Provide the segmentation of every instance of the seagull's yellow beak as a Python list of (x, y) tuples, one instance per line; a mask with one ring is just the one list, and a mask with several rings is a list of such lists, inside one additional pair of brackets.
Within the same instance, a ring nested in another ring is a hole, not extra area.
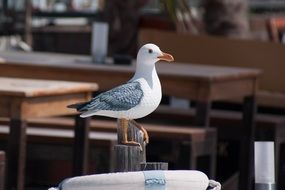
[(173, 56), (167, 53), (162, 52), (162, 55), (158, 56), (158, 59), (161, 60), (162, 60), (170, 62), (174, 61), (174, 60)]

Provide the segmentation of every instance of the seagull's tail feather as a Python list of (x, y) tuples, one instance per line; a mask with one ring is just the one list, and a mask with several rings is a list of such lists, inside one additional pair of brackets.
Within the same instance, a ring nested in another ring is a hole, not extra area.
[(78, 111), (82, 112), (85, 111), (84, 108), (89, 102), (82, 102), (80, 103), (72, 104), (67, 106), (68, 108), (72, 108), (77, 110)]
[(80, 117), (84, 118), (89, 117), (95, 115), (95, 112), (97, 111), (92, 110), (88, 110), (90, 111), (87, 111), (81, 114)]

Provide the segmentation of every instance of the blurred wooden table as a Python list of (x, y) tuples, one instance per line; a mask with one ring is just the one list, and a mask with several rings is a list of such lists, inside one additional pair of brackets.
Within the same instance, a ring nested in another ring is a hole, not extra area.
[[(71, 114), (75, 114), (75, 111), (67, 108), (66, 106), (73, 103), (90, 100), (92, 92), (98, 89), (96, 84), (72, 82), (41, 80), (10, 78), (0, 77), (0, 117), (10, 118), (10, 129), (8, 141), (7, 156), (7, 164), (8, 168), (7, 173), (7, 179), (6, 190), (15, 189), (20, 190), (24, 190), (25, 174), (26, 150), (26, 122), (28, 118), (47, 117)], [(74, 152), (73, 169), (74, 175), (78, 175), (82, 174), (86, 171), (88, 143), (88, 120), (82, 119), (76, 116), (75, 129)]]
[[(196, 114), (196, 125), (209, 126), (209, 114), (212, 101), (229, 99), (234, 98), (243, 98), (243, 121), (244, 125), (241, 129), (244, 135), (241, 141), (240, 168), (240, 175), (239, 190), (247, 190), (251, 189), (253, 173), (253, 146), (255, 126), (254, 125), (254, 117), (256, 109), (255, 101), (255, 97), (258, 86), (258, 78), (261, 72), (256, 69), (251, 69), (201, 65), (186, 63), (188, 64), (174, 63), (157, 63), (157, 69), (162, 85), (163, 94), (197, 101)], [(2, 59), (0, 66), (0, 76), (5, 76), (61, 80), (97, 82), (101, 90), (106, 90), (125, 82), (130, 79), (136, 69), (133, 63), (131, 66), (126, 65), (94, 64), (89, 56), (83, 56), (48, 53), (13, 53), (2, 52), (0, 55)]]

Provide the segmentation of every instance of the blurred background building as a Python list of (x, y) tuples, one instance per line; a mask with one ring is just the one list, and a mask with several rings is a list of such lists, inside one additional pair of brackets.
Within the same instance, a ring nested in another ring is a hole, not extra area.
[[(107, 21), (110, 25), (110, 33), (109, 38), (110, 46), (109, 51), (110, 55), (120, 53), (135, 55), (136, 50), (137, 32), (140, 27), (155, 28), (170, 30), (175, 30), (182, 33), (205, 34), (252, 39), (269, 40), (273, 39), (272, 32), (269, 25), (271, 19), (283, 16), (285, 9), (285, 2), (281, 0), (238, 0), (234, 1), (222, 0), (185, 0), (181, 1), (163, 0), (157, 0), (151, 1), (147, 0), (129, 1), (79, 0), (28, 0), (24, 1), (10, 0), (1, 0), (0, 5), (0, 32), (2, 39), (1, 47), (3, 48), (9, 39), (2, 37), (19, 35), (32, 49), (40, 51), (48, 51), (83, 54), (90, 54), (91, 23), (95, 21)], [(11, 39), (10, 40), (19, 42), (19, 38)], [(9, 42), (13, 44), (17, 42)]]

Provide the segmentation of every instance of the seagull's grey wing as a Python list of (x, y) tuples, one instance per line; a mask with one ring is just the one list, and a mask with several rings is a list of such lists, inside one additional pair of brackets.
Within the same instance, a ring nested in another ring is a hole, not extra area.
[(143, 96), (143, 92), (141, 88), (141, 86), (139, 82), (130, 82), (100, 94), (92, 99), (92, 100), (84, 105), (79, 111), (84, 112), (82, 111), (95, 110), (93, 111), (100, 110), (106, 110), (119, 111), (128, 110), (139, 104)]

